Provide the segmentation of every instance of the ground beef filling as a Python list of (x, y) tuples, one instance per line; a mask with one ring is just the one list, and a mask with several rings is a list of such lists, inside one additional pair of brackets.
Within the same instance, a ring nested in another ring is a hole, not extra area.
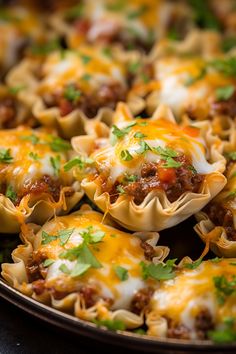
[(236, 116), (236, 92), (227, 100), (218, 100), (220, 101), (213, 102), (211, 109), (212, 113), (211, 111), (212, 116), (219, 115), (224, 115), (229, 116), (233, 118)]
[(76, 85), (72, 86), (81, 93), (77, 100), (68, 100), (65, 96), (63, 92), (59, 94), (49, 95), (43, 97), (44, 101), (47, 107), (57, 106), (60, 111), (60, 115), (63, 117), (69, 114), (76, 109), (82, 110), (88, 118), (93, 118), (97, 114), (99, 109), (103, 107), (114, 109), (117, 102), (125, 100), (127, 91), (125, 87), (118, 82), (115, 82), (107, 84), (102, 84), (98, 91), (92, 92), (88, 94), (84, 94)]
[(12, 128), (16, 126), (16, 121), (17, 113), (16, 104), (13, 98), (11, 97), (7, 97), (0, 99), (0, 128), (3, 129), (7, 129)]
[(202, 309), (198, 314), (195, 319), (195, 328), (197, 332), (197, 335), (199, 339), (207, 339), (208, 337), (208, 333), (209, 331), (214, 329), (215, 326), (213, 320), (212, 316), (208, 309)]
[(140, 178), (134, 182), (125, 184), (117, 182), (113, 185), (109, 187), (109, 182), (107, 178), (103, 180), (102, 187), (103, 191), (109, 191), (111, 203), (113, 203), (118, 199), (120, 187), (122, 188), (122, 192), (132, 197), (134, 202), (138, 205), (142, 203), (145, 197), (152, 191), (159, 190), (163, 190), (170, 202), (176, 201), (183, 193), (188, 192), (198, 193), (204, 178), (204, 176), (197, 173), (194, 169), (189, 159), (185, 156), (180, 156), (175, 158), (175, 161), (181, 162), (181, 166), (177, 168), (163, 168), (164, 160), (159, 163), (146, 163), (142, 166)]
[(234, 227), (233, 216), (231, 210), (218, 203), (210, 202), (204, 210), (207, 214), (212, 222), (217, 226), (221, 226), (225, 229), (227, 237), (228, 240), (232, 241), (236, 241), (236, 231)]
[(137, 291), (133, 298), (131, 302), (131, 311), (136, 314), (140, 315), (140, 313), (144, 311), (147, 307), (149, 304), (154, 291), (152, 288), (144, 288), (138, 291)]

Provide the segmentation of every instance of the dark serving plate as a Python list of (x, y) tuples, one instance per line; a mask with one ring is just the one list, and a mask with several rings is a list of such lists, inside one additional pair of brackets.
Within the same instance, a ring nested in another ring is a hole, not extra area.
[[(65, 331), (76, 336), (87, 337), (96, 341), (121, 346), (130, 350), (152, 352), (158, 354), (167, 354), (214, 353), (236, 353), (236, 343), (230, 344), (214, 344), (210, 341), (192, 341), (168, 339), (160, 339), (128, 332), (114, 332), (103, 328), (99, 328), (94, 324), (79, 319), (69, 314), (64, 313), (54, 309), (24, 295), (7, 284), (4, 280), (0, 278), (0, 296), (24, 311), (37, 318), (45, 321), (59, 330)], [(194, 258), (199, 256), (204, 246), (193, 231), (192, 227), (195, 219), (191, 218), (189, 220), (173, 228), (162, 232), (159, 243), (171, 246), (171, 252), (170, 257), (182, 257), (188, 254)], [(2, 256), (1, 261), (9, 261), (9, 256), (12, 250), (21, 242), (17, 236), (11, 236), (5, 237), (1, 235), (2, 240), (0, 248)]]

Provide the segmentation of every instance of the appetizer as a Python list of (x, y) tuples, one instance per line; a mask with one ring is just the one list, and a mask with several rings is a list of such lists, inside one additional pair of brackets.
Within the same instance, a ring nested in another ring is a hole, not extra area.
[(23, 126), (16, 129), (0, 130), (0, 213), (1, 219), (0, 232), (11, 233), (15, 233), (19, 231), (21, 225), (30, 220), (40, 223), (44, 222), (56, 212), (68, 211), (79, 201), (83, 194), (78, 184), (70, 174), (64, 172), (63, 166), (69, 158), (69, 152), (71, 149), (71, 144), (50, 132), (35, 130)]
[(114, 123), (109, 138), (103, 138), (90, 135), (73, 138), (72, 143), (79, 156), (65, 165), (65, 171), (77, 166), (75, 176), (81, 181), (81, 185), (87, 195), (100, 209), (109, 214), (120, 224), (130, 230), (161, 230), (175, 225), (201, 209), (224, 187), (226, 180), (222, 173), (225, 168), (225, 158), (221, 155), (222, 147), (220, 140), (212, 135), (209, 122), (196, 123), (191, 126), (182, 127), (177, 124), (170, 110), (166, 107), (160, 106), (151, 118), (134, 118), (125, 104), (120, 103), (114, 117)]
[[(14, 264), (4, 264), (2, 274), (4, 278), (20, 291), (44, 303), (49, 304), (55, 308), (72, 312), (75, 316), (88, 321), (99, 322), (112, 320), (117, 321), (122, 321), (124, 328), (136, 328), (143, 324), (143, 316), (134, 312), (138, 305), (136, 293), (142, 289), (144, 293), (148, 291), (153, 282), (142, 280), (142, 262), (149, 264), (162, 261), (168, 255), (168, 248), (157, 246), (158, 234), (152, 233), (128, 234), (111, 226), (109, 222), (104, 222), (104, 216), (83, 206), (81, 210), (66, 216), (57, 217), (48, 222), (41, 228), (31, 225), (20, 235), (25, 245), (20, 245), (13, 253)], [(34, 226), (35, 232), (31, 231)]]

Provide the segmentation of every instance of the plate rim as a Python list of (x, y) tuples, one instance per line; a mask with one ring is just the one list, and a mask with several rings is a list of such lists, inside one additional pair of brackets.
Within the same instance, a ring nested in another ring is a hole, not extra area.
[(200, 340), (192, 341), (168, 339), (162, 340), (149, 336), (145, 336), (125, 331), (126, 332), (118, 331), (111, 331), (107, 329), (98, 327), (93, 323), (80, 319), (44, 304), (21, 293), (8, 284), (0, 277), (0, 296), (7, 301), (11, 303), (32, 316), (73, 334), (81, 335), (85, 337), (89, 337), (100, 342), (104, 342), (117, 345), (124, 347), (152, 352), (157, 352), (157, 349), (168, 351), (169, 350), (181, 351), (182, 350), (188, 350), (195, 352), (205, 350), (212, 352), (216, 352), (224, 350), (227, 352), (232, 350), (236, 350), (236, 343), (220, 344), (215, 344), (210, 341), (202, 341)]

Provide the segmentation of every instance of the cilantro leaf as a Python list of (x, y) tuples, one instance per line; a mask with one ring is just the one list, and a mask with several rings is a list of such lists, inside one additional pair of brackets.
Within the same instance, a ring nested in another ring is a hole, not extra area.
[(224, 327), (222, 328), (211, 331), (208, 332), (208, 335), (211, 340), (216, 343), (226, 343), (235, 342), (236, 340), (236, 332), (234, 329), (235, 318), (229, 317), (228, 317), (223, 320)]
[(31, 47), (30, 49), (32, 54), (38, 56), (45, 56), (52, 52), (60, 49), (61, 47), (59, 40), (55, 39), (44, 43), (34, 43)]
[(77, 263), (73, 269), (70, 274), (72, 277), (76, 277), (81, 275), (85, 273), (90, 267), (91, 269), (91, 264), (85, 264), (77, 262)]
[(125, 174), (124, 178), (124, 182), (130, 183), (135, 182), (138, 180), (138, 176), (134, 175), (131, 175)]
[(175, 273), (173, 269), (175, 265), (176, 259), (172, 259), (174, 260), (168, 260), (165, 265), (161, 263), (157, 264), (151, 263), (152, 264), (147, 264), (143, 262), (139, 263), (142, 269), (142, 275), (144, 280), (150, 277), (156, 280), (165, 280), (172, 279), (175, 277)]
[(52, 141), (49, 144), (52, 151), (57, 152), (62, 152), (67, 151), (72, 149), (71, 144), (65, 140), (59, 137), (53, 137), (53, 136), (51, 137)]
[(141, 16), (147, 11), (149, 7), (145, 4), (142, 5), (137, 9), (133, 11), (128, 12), (127, 17), (130, 21), (131, 20), (135, 19)]
[(125, 194), (125, 191), (121, 185), (118, 185), (116, 188), (116, 189), (119, 193), (120, 194)]
[(151, 147), (144, 141), (140, 141), (142, 142), (139, 142), (140, 148), (136, 150), (137, 155), (138, 154), (142, 154), (148, 151), (152, 151)]
[(213, 67), (216, 70), (220, 72), (224, 75), (228, 77), (235, 77), (236, 75), (236, 58), (232, 57), (228, 58), (220, 59), (216, 59), (210, 62), (209, 65)]
[(120, 156), (121, 160), (125, 161), (129, 161), (133, 159), (133, 157), (129, 152), (128, 150), (122, 150)]
[(17, 193), (14, 191), (12, 186), (10, 185), (9, 184), (6, 190), (6, 194), (5, 192), (6, 197), (10, 199), (13, 203), (17, 200)]
[(70, 237), (74, 231), (74, 228), (70, 229), (67, 229), (61, 230), (58, 232), (58, 236), (60, 240), (60, 245), (63, 246), (67, 243)]
[(13, 95), (17, 95), (20, 91), (24, 90), (26, 87), (25, 85), (20, 85), (16, 86), (10, 87), (8, 89), (9, 93)]
[(57, 239), (57, 236), (53, 235), (49, 235), (47, 232), (43, 231), (42, 232), (42, 239), (41, 244), (44, 245), (45, 245)]
[(31, 151), (29, 154), (29, 157), (35, 161), (36, 161), (40, 159), (38, 154)]
[(69, 275), (71, 272), (67, 266), (66, 264), (61, 264), (59, 268), (59, 270), (63, 272), (65, 274)]
[(21, 140), (28, 141), (30, 142), (34, 145), (38, 144), (40, 139), (39, 138), (39, 137), (34, 134), (32, 134), (27, 136), (23, 136), (22, 135)]
[(231, 98), (235, 91), (235, 87), (232, 85), (228, 85), (230, 86), (221, 87), (217, 88), (216, 91), (216, 99), (219, 101), (225, 101)]
[(161, 167), (168, 168), (178, 168), (182, 166), (182, 163), (180, 162), (175, 161), (172, 157), (167, 157), (166, 159), (166, 163)]
[(64, 171), (68, 172), (68, 171), (72, 169), (73, 167), (78, 166), (81, 171), (83, 169), (87, 166), (85, 165), (90, 165), (94, 164), (94, 160), (90, 159), (91, 158), (87, 158), (80, 156), (82, 157), (77, 156), (79, 157), (76, 157), (67, 162), (64, 166)]
[(141, 132), (136, 132), (134, 136), (136, 138), (144, 138), (147, 136)]
[(53, 259), (46, 259), (43, 263), (43, 265), (45, 268), (48, 267), (54, 263), (56, 261)]
[(192, 263), (185, 263), (183, 266), (183, 267), (188, 269), (192, 269), (192, 270), (197, 268), (202, 262), (202, 258), (199, 258), (198, 260)]
[(9, 149), (0, 149), (0, 163), (5, 163), (9, 164), (9, 163), (13, 162), (13, 158), (10, 153), (12, 151)]
[(75, 85), (70, 85), (66, 87), (64, 91), (64, 98), (68, 99), (67, 100), (72, 102), (75, 103), (80, 99), (81, 95), (81, 91), (78, 89), (73, 86)]
[(190, 76), (185, 82), (185, 86), (190, 86), (197, 82), (198, 81), (204, 78), (207, 73), (207, 71), (205, 67), (203, 68), (202, 68), (198, 75), (194, 77)]
[(112, 331), (116, 331), (118, 330), (123, 331), (125, 330), (125, 326), (124, 322), (123, 322), (119, 320), (96, 320), (96, 319), (92, 321), (99, 327), (103, 326)]
[(217, 276), (213, 277), (214, 287), (215, 285), (216, 290), (216, 294), (218, 302), (221, 305), (223, 305), (227, 297), (231, 295), (236, 293), (236, 275), (233, 275), (231, 279), (232, 280), (229, 280), (223, 275), (219, 276)]
[(59, 155), (55, 156), (57, 157), (50, 157), (50, 162), (53, 168), (55, 175), (58, 176), (60, 171), (60, 163), (61, 159)]
[(116, 266), (114, 269), (115, 273), (120, 280), (123, 281), (127, 280), (129, 276), (128, 275), (128, 270), (125, 268), (121, 266)]
[(89, 56), (84, 54), (80, 54), (81, 59), (83, 63), (84, 64), (90, 63), (89, 62), (93, 59)]
[(133, 126), (136, 125), (136, 122), (134, 122), (128, 125), (128, 126), (121, 129), (119, 128), (115, 125), (112, 126), (112, 134), (116, 136), (117, 139), (118, 137), (118, 139), (122, 138), (127, 134), (128, 134)]
[(83, 4), (80, 4), (76, 5), (68, 9), (65, 13), (65, 18), (68, 20), (74, 20), (82, 16), (83, 12), (83, 8), (84, 6)]

